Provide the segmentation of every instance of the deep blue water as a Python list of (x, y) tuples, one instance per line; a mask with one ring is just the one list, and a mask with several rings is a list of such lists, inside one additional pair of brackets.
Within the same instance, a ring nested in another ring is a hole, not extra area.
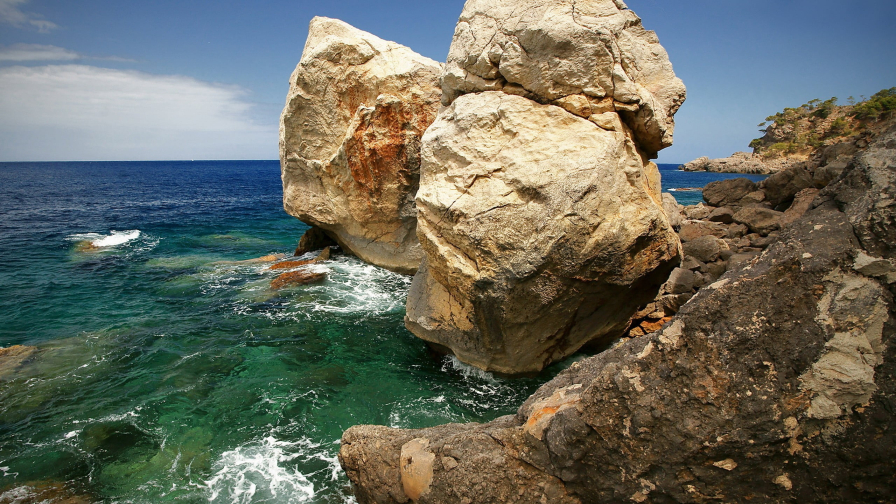
[(686, 172), (677, 170), (679, 164), (658, 164), (661, 174), (663, 191), (672, 193), (681, 205), (693, 205), (703, 201), (702, 196), (702, 191), (675, 191), (679, 188), (701, 188), (713, 181), (735, 178), (744, 177), (757, 182), (767, 177), (766, 175), (728, 174), (705, 172)]
[[(451, 359), (433, 357), (403, 326), (405, 294), (411, 280), (342, 255), (315, 267), (329, 275), (323, 284), (271, 291), (269, 262), (241, 262), (266, 255), (291, 253), (305, 226), (282, 211), (279, 163), (275, 161), (213, 162), (0, 163), (0, 347), (24, 344), (38, 349), (15, 369), (0, 367), (0, 502), (12, 501), (42, 488), (63, 488), (97, 502), (350, 502), (347, 481), (336, 460), (340, 433), (352, 424), (371, 423), (413, 428), (460, 421), (486, 421), (511, 412), (539, 385), (571, 362), (559, 363), (533, 379), (505, 380), (474, 370)], [(698, 186), (721, 176), (671, 171), (661, 165), (665, 188)]]

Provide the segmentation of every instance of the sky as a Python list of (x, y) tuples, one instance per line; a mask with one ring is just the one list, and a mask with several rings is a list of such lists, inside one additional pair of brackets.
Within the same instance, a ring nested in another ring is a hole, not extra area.
[[(444, 62), (463, 0), (413, 1), (402, 0), (318, 2), (303, 0), (152, 0), (0, 0), (0, 161), (228, 159), (277, 159), (278, 119), (287, 95), (289, 77), (300, 58), (310, 20), (315, 16), (335, 17), (387, 40), (397, 41), (432, 59)], [(701, 156), (722, 157), (747, 148), (750, 140), (760, 135), (757, 124), (786, 106), (796, 107), (810, 100), (869, 96), (882, 89), (896, 86), (896, 29), (896, 3), (892, 0), (678, 0), (627, 0), (627, 4), (659, 38), (688, 91), (688, 98), (676, 117), (675, 145), (659, 153), (659, 163), (682, 163)]]

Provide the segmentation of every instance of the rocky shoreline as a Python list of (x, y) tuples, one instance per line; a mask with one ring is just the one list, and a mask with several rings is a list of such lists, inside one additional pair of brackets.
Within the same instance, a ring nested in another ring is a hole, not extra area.
[[(658, 329), (638, 338), (639, 323), (612, 349), (574, 364), (531, 396), (515, 414), (486, 424), (454, 424), (415, 431), (365, 425), (351, 428), (343, 436), (340, 458), (361, 503), (514, 502), (694, 502), (754, 500), (758, 502), (887, 502), (896, 495), (896, 479), (890, 469), (896, 441), (892, 404), (896, 404), (896, 346), (892, 343), (896, 321), (893, 296), (896, 291), (896, 127), (853, 161), (839, 179), (822, 189), (780, 182), (799, 178), (783, 172), (757, 187), (745, 179), (717, 182), (706, 188), (707, 203), (678, 209), (685, 256), (656, 301), (641, 311), (664, 315)], [(780, 198), (790, 201), (784, 213), (768, 208)]]
[(709, 157), (702, 157), (679, 166), (681, 171), (702, 171), (718, 173), (764, 174), (776, 173), (806, 161), (805, 159), (789, 157), (785, 158), (767, 159), (762, 156), (745, 152), (736, 152), (732, 156), (725, 158), (710, 159)]
[[(484, 370), (510, 375), (536, 372), (590, 344), (610, 349), (576, 363), (539, 389), (514, 414), (486, 424), (454, 424), (418, 430), (356, 425), (344, 433), (339, 458), (360, 503), (543, 502), (888, 501), (896, 491), (896, 477), (889, 468), (894, 450), (893, 301), (896, 279), (896, 126), (869, 138), (828, 146), (799, 161), (783, 163), (762, 183), (737, 178), (707, 185), (702, 204), (683, 208), (660, 190), (659, 169), (649, 160), (672, 143), (674, 116), (686, 94), (655, 34), (620, 0), (469, 0), (462, 11), (444, 66), (336, 20), (315, 18), (282, 115), (280, 144), (285, 210), (314, 227), (298, 246), (304, 252), (334, 242), (368, 262), (414, 276), (407, 300), (406, 327), (436, 350)], [(744, 166), (757, 160), (741, 155), (720, 165)]]

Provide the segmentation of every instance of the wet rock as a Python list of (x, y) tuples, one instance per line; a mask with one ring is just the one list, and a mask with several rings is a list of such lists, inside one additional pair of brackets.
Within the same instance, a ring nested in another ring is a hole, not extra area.
[(47, 481), (32, 481), (0, 490), (0, 504), (90, 504), (98, 502), (97, 498), (67, 486), (65, 482)]
[(282, 273), (271, 282), (271, 289), (278, 290), (287, 287), (316, 283), (322, 281), (326, 278), (326, 273), (322, 272), (315, 272), (307, 270), (300, 270)]
[(316, 258), (308, 260), (294, 261), (283, 261), (269, 267), (270, 270), (289, 269), (317, 263), (329, 260), (331, 252), (330, 247), (325, 247)]
[(771, 232), (780, 229), (782, 220), (784, 214), (770, 209), (758, 207), (748, 207), (740, 210), (733, 217), (736, 222), (746, 225), (750, 231), (763, 235), (767, 235)]
[(280, 152), (285, 211), (306, 223), (322, 229), (345, 250), (368, 262), (402, 273), (414, 273), (423, 257), (417, 238), (414, 200), (419, 178), (421, 136), (436, 116), (440, 100), (439, 81), (441, 65), (398, 44), (382, 40), (337, 20), (317, 17), (312, 20), (302, 58), (291, 77), (286, 106), (281, 117)]
[(300, 239), (294, 254), (297, 257), (312, 251), (338, 245), (333, 239), (328, 236), (324, 230), (316, 226), (312, 226), (304, 233)]

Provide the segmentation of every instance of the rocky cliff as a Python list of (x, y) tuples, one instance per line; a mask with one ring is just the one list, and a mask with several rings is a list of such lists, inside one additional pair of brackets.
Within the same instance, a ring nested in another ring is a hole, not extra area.
[(619, 337), (638, 306), (651, 299), (680, 259), (680, 245), (662, 208), (657, 166), (648, 160), (672, 142), (673, 116), (686, 94), (655, 34), (643, 29), (639, 18), (619, 1), (509, 0), (470, 0), (461, 13), (442, 78), (442, 110), (423, 138), (420, 188), (417, 195), (418, 235), (425, 254), (424, 264), (415, 277), (408, 298), (406, 325), (415, 335), (479, 368), (509, 374), (533, 372), (593, 341)]
[(763, 136), (750, 142), (753, 153), (738, 152), (727, 158), (713, 159), (703, 157), (679, 166), (682, 171), (701, 171), (735, 173), (772, 174), (797, 166), (804, 166), (811, 170), (828, 163), (840, 170), (857, 150), (868, 146), (877, 136), (886, 131), (896, 122), (893, 112), (896, 108), (896, 88), (883, 90), (866, 100), (848, 105), (840, 106), (836, 97), (823, 101), (816, 99), (795, 108), (788, 108), (767, 118), (760, 126)]
[(850, 161), (842, 173), (809, 201), (786, 182), (798, 176), (783, 176), (769, 189), (730, 183), (710, 189), (707, 201), (727, 207), (702, 206), (685, 209), (685, 214), (736, 213), (771, 210), (761, 201), (790, 193), (790, 205), (764, 236), (773, 238), (749, 260), (729, 263), (725, 275), (701, 289), (657, 332), (624, 341), (611, 350), (578, 362), (539, 389), (515, 414), (486, 424), (453, 424), (415, 431), (369, 426), (352, 427), (343, 436), (340, 458), (361, 503), (514, 502), (525, 503), (686, 502), (889, 502), (896, 498), (896, 478), (891, 467), (896, 448), (896, 378), (896, 306), (896, 131), (895, 127)]
[(317, 17), (312, 20), (302, 58), (290, 79), (290, 89), (280, 125), (280, 158), (286, 211), (306, 223), (320, 228), (346, 250), (366, 261), (392, 270), (411, 274), (417, 270), (423, 254), (416, 236), (416, 212), (414, 200), (419, 180), (421, 136), (435, 118), (440, 101), (439, 80), (442, 65), (393, 42), (387, 42), (337, 20)]

